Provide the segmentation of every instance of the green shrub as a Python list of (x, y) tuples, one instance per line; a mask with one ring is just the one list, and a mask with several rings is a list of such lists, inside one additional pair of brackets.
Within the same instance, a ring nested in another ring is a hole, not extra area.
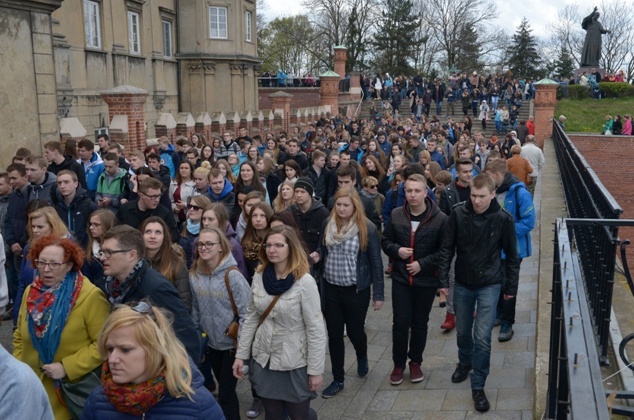
[(560, 84), (556, 92), (556, 99), (559, 100), (565, 99), (564, 98), (564, 93), (563, 88)]
[(620, 98), (625, 97), (634, 96), (634, 86), (628, 83), (624, 82), (602, 82), (598, 84), (604, 98)]
[(570, 85), (568, 86), (569, 98), (575, 100), (580, 100), (588, 98), (590, 98), (590, 88), (587, 86), (583, 86), (575, 84), (576, 85)]

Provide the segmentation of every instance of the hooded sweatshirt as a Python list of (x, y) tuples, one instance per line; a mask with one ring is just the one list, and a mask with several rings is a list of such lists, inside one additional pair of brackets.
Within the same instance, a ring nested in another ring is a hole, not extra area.
[(59, 190), (56, 189), (54, 207), (57, 213), (79, 244), (83, 247), (87, 246), (88, 238), (86, 230), (91, 213), (98, 209), (94, 201), (91, 200), (87, 192), (80, 186), (78, 188), (74, 197), (70, 204), (66, 203), (64, 198), (61, 194)]
[[(225, 281), (225, 273), (230, 268), (236, 266), (236, 261), (230, 253), (211, 274), (204, 274), (197, 270), (190, 278), (191, 289), (193, 297), (192, 317), (196, 326), (209, 336), (208, 346), (219, 351), (234, 349), (233, 338), (225, 336), (225, 331), (234, 318), (232, 307)], [(242, 324), (250, 297), (250, 287), (246, 280), (239, 270), (232, 270), (228, 276), (229, 283), (240, 320)]]
[(27, 188), (28, 202), (38, 199), (44, 200), (51, 204), (53, 201), (51, 195), (51, 189), (55, 186), (56, 188), (56, 175), (51, 172), (47, 172), (43, 183), (39, 185), (36, 185), (32, 183), (28, 184)]
[(50, 163), (48, 167), (48, 171), (56, 175), (63, 170), (69, 170), (76, 173), (78, 180), (79, 184), (82, 188), (87, 189), (86, 174), (81, 164), (77, 163), (70, 155), (65, 155), (65, 159), (59, 165), (54, 162)]
[(103, 161), (99, 155), (95, 152), (94, 152), (89, 162), (84, 162), (80, 159), (76, 160), (83, 168), (85, 172), (86, 178), (87, 190), (92, 199), (94, 198), (97, 187), (98, 182), (100, 175), (105, 171), (105, 165)]

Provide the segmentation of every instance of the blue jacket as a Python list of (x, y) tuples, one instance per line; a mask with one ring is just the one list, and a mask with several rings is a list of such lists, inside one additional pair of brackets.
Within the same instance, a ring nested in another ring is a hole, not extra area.
[[(403, 182), (398, 185), (398, 195), (396, 199), (397, 200), (395, 206), (393, 203), (393, 189), (386, 191), (384, 204), (382, 209), (383, 223), (385, 226), (390, 218), (392, 212), (395, 208), (404, 206), (406, 201), (406, 197), (404, 188), (404, 184)], [(427, 186), (427, 197), (435, 203), (433, 204), (438, 204), (435, 195), (431, 189)]]
[(386, 156), (389, 156), (391, 151), (392, 145), (387, 139), (382, 143), (377, 140), (377, 142), (379, 146)]
[(85, 171), (87, 188), (90, 197), (94, 199), (97, 188), (98, 182), (100, 175), (104, 172), (105, 168), (105, 164), (101, 158), (97, 153), (93, 152), (93, 155), (89, 162), (90, 163), (85, 163), (79, 158), (77, 162), (82, 165)]
[(161, 150), (160, 155), (163, 162), (162, 163), (169, 168), (171, 178), (174, 179), (176, 175), (176, 171), (179, 165), (180, 161), (179, 157), (175, 150), (173, 145), (169, 144), (167, 150)]
[(86, 230), (91, 214), (99, 208), (89, 197), (86, 191), (79, 185), (72, 203), (67, 205), (59, 190), (56, 190), (54, 197), (54, 207), (58, 215), (81, 246), (84, 247), (88, 244), (88, 235)]
[[(201, 373), (190, 359), (190, 365), (192, 372), (192, 381), (191, 385), (195, 392), (192, 401), (186, 397), (175, 398), (166, 391), (163, 398), (144, 414), (143, 418), (149, 420), (154, 419), (167, 420), (172, 419), (176, 420), (185, 419), (224, 420), (225, 416), (212, 394), (204, 386), (204, 380)], [(82, 420), (98, 419), (103, 420), (114, 420), (137, 419), (140, 417), (124, 413), (117, 410), (105, 394), (102, 386), (98, 386), (90, 395), (86, 401), (81, 417)]]
[(9, 248), (4, 251), (10, 252), (10, 248), (13, 244), (17, 243), (24, 247), (28, 241), (27, 232), (27, 223), (26, 208), (29, 202), (27, 188), (27, 185), (21, 190), (15, 190), (10, 194), (8, 203), (7, 214), (4, 220), (3, 235), (6, 242)]
[[(381, 246), (378, 231), (375, 225), (371, 221), (366, 218), (366, 222), (368, 231), (368, 245), (366, 251), (359, 250), (357, 255), (356, 270), (357, 291), (361, 291), (366, 289), (373, 285), (372, 298), (375, 301), (384, 301), (384, 276), (382, 259), (381, 254)], [(326, 219), (322, 225), (318, 248), (316, 250), (321, 256), (320, 261), (326, 261), (328, 253), (327, 248), (324, 242), (323, 233), (326, 229), (329, 219)]]
[[(530, 232), (532, 231), (535, 225), (535, 210), (532, 197), (528, 191), (524, 183), (517, 181), (508, 188), (502, 207), (512, 215), (515, 222), (515, 228), (518, 246), (519, 258), (522, 259), (532, 255), (532, 249)], [(511, 175), (510, 172), (506, 176)]]

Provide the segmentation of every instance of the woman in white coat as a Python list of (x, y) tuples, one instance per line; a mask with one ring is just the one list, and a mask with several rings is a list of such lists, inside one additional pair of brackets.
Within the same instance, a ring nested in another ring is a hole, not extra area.
[(269, 230), (264, 237), (264, 244), (260, 252), (261, 265), (257, 269), (253, 279), (251, 296), (239, 339), (233, 373), (238, 378), (242, 378), (244, 361), (250, 358), (250, 380), (255, 391), (262, 400), (266, 414), (266, 420), (285, 419), (285, 413), (293, 419), (316, 419), (316, 413), (310, 409), (310, 400), (316, 398), (316, 392), (321, 384), (325, 360), (326, 331), (321, 311), (319, 295), (315, 279), (310, 275), (307, 256), (295, 230), (287, 226), (279, 226)]

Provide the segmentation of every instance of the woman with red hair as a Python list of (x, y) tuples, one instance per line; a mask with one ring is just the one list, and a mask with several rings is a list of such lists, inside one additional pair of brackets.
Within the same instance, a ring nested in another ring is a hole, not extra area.
[(108, 315), (110, 307), (102, 291), (80, 273), (85, 258), (82, 249), (70, 239), (56, 236), (44, 236), (33, 243), (27, 257), (36, 271), (35, 279), (26, 289), (22, 301), (13, 342), (13, 356), (30, 366), (43, 382), (56, 418), (70, 418), (71, 414), (57, 396), (56, 391), (62, 382), (75, 381), (100, 366), (103, 362), (96, 345), (98, 336)]

